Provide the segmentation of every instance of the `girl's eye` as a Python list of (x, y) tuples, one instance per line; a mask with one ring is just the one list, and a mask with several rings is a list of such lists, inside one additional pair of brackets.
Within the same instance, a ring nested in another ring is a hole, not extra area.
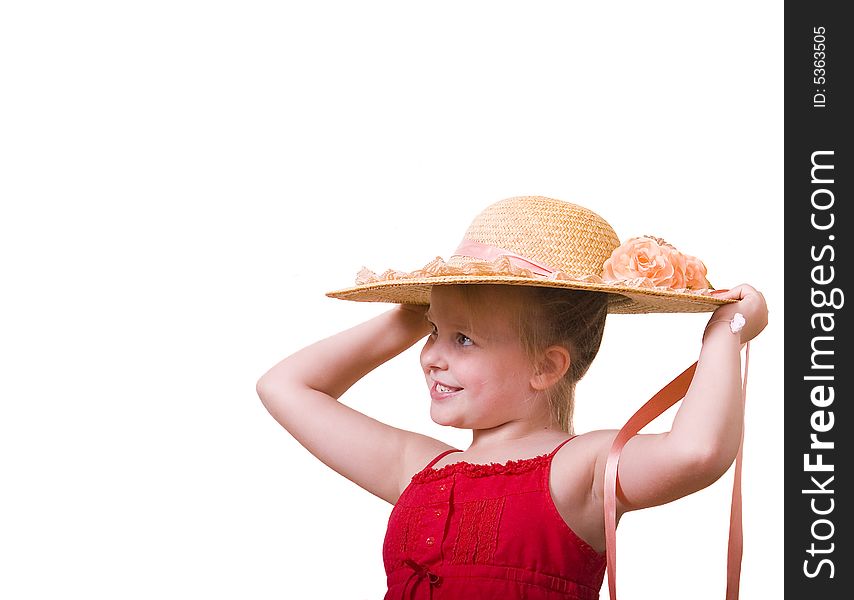
[(469, 346), (473, 344), (473, 342), (470, 338), (463, 334), (459, 333), (458, 335), (457, 333), (457, 343), (463, 346)]

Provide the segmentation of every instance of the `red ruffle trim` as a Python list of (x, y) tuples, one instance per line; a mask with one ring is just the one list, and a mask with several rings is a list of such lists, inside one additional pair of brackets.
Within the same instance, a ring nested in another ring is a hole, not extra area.
[(470, 463), (463, 461), (452, 463), (436, 469), (428, 467), (417, 473), (410, 479), (414, 483), (424, 483), (444, 478), (457, 473), (473, 478), (497, 475), (510, 475), (528, 472), (547, 465), (551, 454), (544, 454), (531, 458), (507, 461), (506, 463), (494, 463), (484, 464)]

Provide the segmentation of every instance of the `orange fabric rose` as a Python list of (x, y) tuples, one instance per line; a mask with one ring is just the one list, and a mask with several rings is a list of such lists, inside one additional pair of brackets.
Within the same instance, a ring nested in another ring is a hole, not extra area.
[(692, 256), (688, 256), (686, 271), (686, 288), (691, 289), (707, 289), (712, 287), (707, 278), (707, 270), (703, 262), (697, 258)]
[(706, 269), (702, 262), (695, 257), (682, 254), (676, 248), (659, 238), (648, 236), (642, 236), (629, 239), (616, 249), (604, 263), (602, 279), (610, 283), (623, 283), (631, 285), (647, 287), (661, 287), (671, 289), (706, 289), (711, 287), (705, 277)]

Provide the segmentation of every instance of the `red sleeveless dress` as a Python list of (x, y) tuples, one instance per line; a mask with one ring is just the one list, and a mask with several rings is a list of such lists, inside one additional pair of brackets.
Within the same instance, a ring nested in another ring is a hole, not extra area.
[(389, 585), (384, 600), (417, 599), (456, 600), (479, 598), (546, 600), (598, 600), (606, 565), (605, 554), (597, 552), (575, 534), (560, 516), (549, 491), (550, 466), (555, 453), (569, 440), (565, 440), (550, 453), (533, 458), (486, 465), (458, 462), (433, 470), (435, 463), (454, 449), (440, 454), (412, 478), (391, 513), (382, 555)]

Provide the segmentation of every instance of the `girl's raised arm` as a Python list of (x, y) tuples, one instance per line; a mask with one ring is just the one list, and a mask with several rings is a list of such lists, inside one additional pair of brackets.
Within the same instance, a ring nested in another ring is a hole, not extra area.
[(309, 346), (282, 360), (259, 379), (256, 386), (258, 395), (271, 415), (307, 449), (329, 467), (380, 498), (394, 504), (411, 475), (431, 458), (450, 446), (429, 437), (386, 425), (338, 402), (338, 398), (357, 381), (383, 363), (402, 352), (430, 332), (430, 326), (424, 316), (427, 307), (402, 305), (388, 311), (366, 322)]
[[(740, 443), (743, 424), (743, 408), (740, 349), (742, 345), (760, 333), (767, 324), (767, 306), (762, 294), (747, 284), (729, 290), (715, 295), (720, 298), (735, 299), (740, 302), (723, 305), (714, 312), (706, 328), (699, 360), (693, 379), (675, 417), (671, 430), (665, 433), (637, 435), (627, 442), (620, 459), (618, 483), (618, 513), (663, 504), (705, 488), (724, 474), (735, 460)], [(605, 465), (610, 443), (601, 445), (598, 457), (594, 489), (601, 492)], [(731, 331), (729, 324), (736, 313), (741, 313), (746, 321), (743, 329), (736, 334)]]

